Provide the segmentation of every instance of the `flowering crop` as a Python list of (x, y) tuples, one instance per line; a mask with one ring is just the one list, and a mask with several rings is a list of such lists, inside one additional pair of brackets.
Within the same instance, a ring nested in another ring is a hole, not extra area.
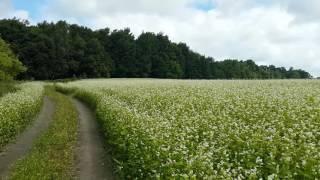
[(97, 116), (113, 149), (113, 155), (121, 177), (144, 179), (148, 178), (215, 179), (314, 179), (320, 177), (320, 82), (309, 80), (238, 81), (193, 81), (171, 80), (86, 80), (57, 85), (59, 89), (64, 91), (73, 90), (79, 98), (83, 99), (95, 107)]
[(11, 140), (26, 127), (32, 118), (38, 111), (41, 105), (43, 94), (43, 83), (25, 83), (18, 86), (20, 90), (13, 93), (6, 94), (6, 95), (0, 98), (0, 150), (5, 145)]

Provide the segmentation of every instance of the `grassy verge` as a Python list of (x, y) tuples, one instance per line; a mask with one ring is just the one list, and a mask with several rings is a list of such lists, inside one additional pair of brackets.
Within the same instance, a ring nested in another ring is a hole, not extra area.
[(17, 91), (17, 89), (14, 82), (0, 82), (0, 97), (10, 92), (14, 92), (16, 89)]
[(42, 135), (36, 142), (30, 153), (23, 159), (17, 162), (17, 163), (13, 168), (10, 179), (70, 179), (74, 177), (75, 149), (77, 141), (77, 131), (78, 127), (77, 116), (77, 112), (74, 106), (67, 96), (61, 94), (56, 92), (51, 88), (46, 88), (46, 95), (50, 97), (56, 104), (56, 108), (52, 123), (47, 132)]

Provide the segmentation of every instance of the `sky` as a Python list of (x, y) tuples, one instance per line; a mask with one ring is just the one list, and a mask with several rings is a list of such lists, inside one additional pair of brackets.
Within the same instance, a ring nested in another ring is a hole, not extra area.
[(65, 20), (71, 23), (76, 23), (96, 29), (108, 27), (112, 29), (120, 29), (128, 27), (137, 36), (143, 32), (148, 31), (157, 33), (162, 32), (168, 35), (173, 42), (185, 42), (194, 50), (204, 55), (213, 57), (217, 60), (230, 59), (252, 59), (260, 65), (272, 65), (303, 69), (309, 72), (314, 76), (320, 76), (320, 0), (314, 0), (0, 0), (0, 18), (7, 18), (16, 17), (29, 20), (33, 24), (45, 20), (50, 21)]

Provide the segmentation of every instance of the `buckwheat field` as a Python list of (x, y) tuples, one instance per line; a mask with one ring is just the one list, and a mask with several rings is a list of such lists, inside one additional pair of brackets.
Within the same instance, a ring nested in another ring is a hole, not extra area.
[(0, 151), (2, 150), (3, 146), (15, 138), (16, 135), (22, 132), (27, 125), (31, 122), (34, 117), (38, 112), (41, 106), (44, 88), (43, 87), (43, 83), (37, 82), (28, 82), (30, 83), (25, 83), (18, 85), (17, 91), (7, 94), (0, 98)]
[(215, 179), (310, 179), (320, 178), (320, 81), (308, 80), (236, 81), (219, 81), (151, 80), (143, 80), (131, 79), (111, 80), (85, 80), (56, 85), (60, 91), (71, 92), (95, 108), (97, 117), (106, 136), (106, 140), (112, 147), (112, 155), (122, 178), (153, 178), (164, 179), (168, 178)]

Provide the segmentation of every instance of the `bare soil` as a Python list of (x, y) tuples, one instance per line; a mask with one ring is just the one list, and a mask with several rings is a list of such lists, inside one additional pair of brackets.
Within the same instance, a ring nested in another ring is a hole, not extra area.
[(108, 154), (108, 151), (104, 145), (102, 137), (99, 131), (99, 127), (94, 115), (90, 109), (84, 104), (78, 100), (72, 99), (78, 111), (79, 115), (79, 124), (80, 122), (79, 131), (79, 135), (78, 154), (77, 161), (78, 167), (77, 165), (78, 178), (81, 180), (86, 180), (90, 179), (101, 180), (105, 179), (110, 180), (116, 179), (113, 173), (112, 162), (111, 158)]

